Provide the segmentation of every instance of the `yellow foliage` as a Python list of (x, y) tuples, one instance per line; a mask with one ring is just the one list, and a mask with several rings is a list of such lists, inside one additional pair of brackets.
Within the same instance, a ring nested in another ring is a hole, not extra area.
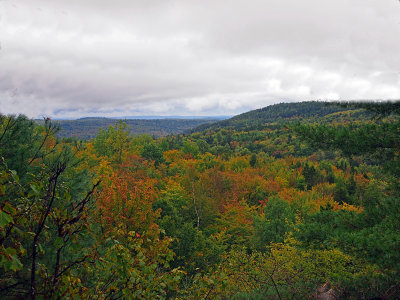
[(338, 209), (337, 210), (353, 211), (359, 213), (361, 213), (363, 211), (363, 207), (351, 205), (351, 204), (344, 203), (340, 205), (338, 205)]

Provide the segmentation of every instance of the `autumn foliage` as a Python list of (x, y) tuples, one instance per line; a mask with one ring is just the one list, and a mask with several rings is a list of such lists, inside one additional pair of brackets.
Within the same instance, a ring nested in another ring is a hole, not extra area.
[[(355, 109), (346, 113), (327, 108), (320, 119), (304, 111), (308, 119), (301, 119), (286, 105), (288, 125), (270, 118), (264, 125), (252, 120), (233, 120), (231, 127), (210, 126), (205, 131), (156, 139), (145, 135), (132, 137), (126, 124), (119, 122), (87, 142), (57, 139), (57, 128), (48, 120), (41, 126), (24, 117), (0, 116), (0, 297), (7, 299), (18, 298), (185, 299), (313, 299), (329, 292), (342, 299), (366, 299), (376, 297), (395, 300), (400, 292), (399, 221), (400, 217), (398, 151), (398, 118), (385, 115), (377, 120), (366, 118), (354, 119)], [(362, 142), (365, 148), (358, 150), (354, 142), (368, 134), (371, 138)]]

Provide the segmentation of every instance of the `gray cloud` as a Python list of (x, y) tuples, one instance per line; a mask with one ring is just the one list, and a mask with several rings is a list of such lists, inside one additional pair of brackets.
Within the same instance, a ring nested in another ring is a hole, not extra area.
[(187, 0), (110, 1), (100, 0), (41, 1), (21, 0), (2, 0), (0, 4), (0, 113), (24, 113), (32, 117), (47, 115), (58, 117), (76, 117), (92, 115), (115, 116), (119, 115), (182, 114), (194, 115), (233, 114), (279, 102), (318, 99), (400, 99), (400, 5), (397, 1), (383, 0), (308, 0), (304, 1), (286, 0), (234, 0), (230, 1), (210, 0), (197, 1)]

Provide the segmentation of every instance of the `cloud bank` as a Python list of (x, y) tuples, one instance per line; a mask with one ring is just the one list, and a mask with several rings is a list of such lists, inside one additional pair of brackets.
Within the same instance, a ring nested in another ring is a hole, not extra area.
[(395, 0), (304, 0), (255, 0), (249, 1), (195, 0), (79, 0), (60, 1), (42, 0), (0, 0), (0, 113), (23, 113), (31, 117), (49, 116), (63, 118), (90, 116), (165, 115), (222, 115), (234, 114), (284, 101), (355, 99), (400, 99), (400, 3)]

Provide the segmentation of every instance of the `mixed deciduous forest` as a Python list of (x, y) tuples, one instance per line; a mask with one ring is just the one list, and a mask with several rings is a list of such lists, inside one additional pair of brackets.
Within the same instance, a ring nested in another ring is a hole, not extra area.
[(203, 125), (189, 133), (156, 138), (146, 135), (131, 136), (128, 125), (121, 121), (99, 132), (96, 137), (88, 141), (57, 138), (58, 125), (47, 118), (42, 125), (23, 116), (0, 116), (0, 295), (2, 299), (28, 298), (171, 299), (398, 299), (400, 292), (400, 136), (399, 103), (352, 103), (328, 104), (317, 102), (274, 105), (213, 124)]

